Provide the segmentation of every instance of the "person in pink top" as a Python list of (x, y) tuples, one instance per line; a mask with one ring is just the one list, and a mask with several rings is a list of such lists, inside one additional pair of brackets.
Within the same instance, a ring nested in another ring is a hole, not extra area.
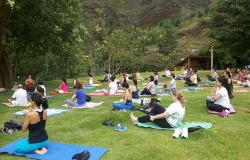
[(66, 79), (64, 78), (62, 78), (61, 85), (60, 83), (59, 90), (57, 89), (56, 88), (55, 92), (62, 93), (67, 93), (68, 92), (67, 83)]

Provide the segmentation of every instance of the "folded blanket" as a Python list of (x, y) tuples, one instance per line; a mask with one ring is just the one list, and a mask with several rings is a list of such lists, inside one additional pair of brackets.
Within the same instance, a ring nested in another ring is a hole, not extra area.
[(202, 122), (188, 122), (182, 123), (179, 127), (173, 128), (162, 128), (151, 122), (144, 123), (136, 122), (133, 124), (140, 126), (140, 127), (149, 128), (164, 130), (172, 130), (185, 128), (200, 127), (204, 129), (210, 129), (212, 127), (212, 123)]

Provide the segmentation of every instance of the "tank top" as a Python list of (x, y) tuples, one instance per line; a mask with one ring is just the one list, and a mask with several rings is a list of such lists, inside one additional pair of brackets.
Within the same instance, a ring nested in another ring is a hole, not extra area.
[(138, 88), (136, 91), (132, 92), (132, 98), (135, 99), (140, 99), (139, 94)]
[(46, 121), (44, 120), (43, 119), (43, 111), (41, 112), (37, 112), (39, 115), (40, 121), (34, 124), (29, 124), (28, 128), (29, 130), (29, 139), (28, 139), (30, 144), (35, 143), (40, 143), (45, 141), (48, 140), (48, 136), (46, 131), (45, 128)]

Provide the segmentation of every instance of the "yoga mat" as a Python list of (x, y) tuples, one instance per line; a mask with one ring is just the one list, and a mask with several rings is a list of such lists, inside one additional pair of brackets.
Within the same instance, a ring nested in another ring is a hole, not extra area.
[(162, 128), (151, 122), (144, 123), (136, 122), (133, 124), (140, 126), (140, 127), (149, 128), (163, 130), (174, 130), (180, 128), (187, 128), (196, 127), (200, 127), (204, 129), (210, 129), (212, 127), (212, 123), (200, 122), (188, 122), (182, 123), (179, 127), (173, 128)]
[[(231, 105), (229, 110), (230, 114), (236, 113), (236, 112), (235, 108)], [(213, 114), (219, 114), (221, 112), (219, 112), (208, 110), (208, 113)]]
[(89, 93), (86, 95), (93, 96), (120, 96), (123, 94), (121, 93), (117, 93), (114, 95), (107, 95), (102, 92), (95, 92), (93, 93)]
[(48, 94), (73, 94), (75, 92), (67, 92), (63, 93), (55, 92), (48, 92)]
[(94, 89), (96, 87), (92, 86), (84, 86), (83, 89)]
[[(52, 116), (64, 113), (65, 112), (69, 112), (70, 110), (57, 109), (53, 108), (49, 108), (48, 110), (47, 108), (47, 116)], [(23, 116), (24, 115), (24, 111), (17, 111), (19, 112), (15, 112), (14, 115)]]
[(87, 109), (95, 108), (102, 105), (104, 103), (102, 102), (98, 103), (90, 102), (85, 102), (87, 103), (83, 106), (77, 107), (70, 107), (68, 108), (80, 109), (89, 108)]
[(27, 154), (19, 153), (15, 152), (15, 144), (22, 139), (20, 139), (18, 140), (0, 148), (0, 153), (6, 153), (15, 155), (19, 156), (23, 156), (31, 159), (46, 160), (71, 160), (73, 155), (77, 153), (84, 151), (82, 150), (87, 150), (90, 152), (90, 156), (89, 160), (99, 160), (108, 150), (108, 149), (103, 147), (83, 146), (71, 144), (66, 144), (54, 142), (49, 142), (48, 147), (47, 146), (48, 151), (47, 153), (43, 155), (33, 154), (31, 153)]
[[(171, 96), (170, 95), (169, 93), (157, 93), (156, 96)], [(155, 96), (147, 95), (141, 95), (139, 96), (146, 97), (155, 97)]]
[(19, 106), (21, 105), (12, 105), (8, 103), (1, 103), (4, 105), (10, 107), (26, 107), (30, 105), (29, 103), (25, 105)]
[(244, 89), (246, 90), (243, 89), (241, 90), (235, 90), (232, 92), (239, 93), (246, 93), (250, 91), (248, 90)]

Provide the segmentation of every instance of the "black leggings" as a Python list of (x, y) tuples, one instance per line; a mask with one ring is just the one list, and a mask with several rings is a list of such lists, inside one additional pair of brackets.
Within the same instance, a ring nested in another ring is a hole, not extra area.
[(143, 88), (145, 89), (141, 92), (141, 95), (152, 95), (152, 94), (147, 88)]
[(185, 85), (192, 86), (197, 86), (197, 84), (191, 82), (190, 78), (187, 78), (185, 83), (187, 84)]
[[(172, 127), (166, 120), (166, 118), (161, 118), (163, 119), (157, 119), (153, 121), (152, 122), (157, 125), (163, 128), (172, 128)], [(151, 110), (150, 113), (150, 115), (157, 115), (165, 112), (165, 108), (159, 105), (154, 105)], [(138, 118), (138, 122), (142, 123), (151, 122), (150, 117), (149, 115), (146, 115)]]
[(225, 110), (229, 110), (229, 108), (224, 107), (220, 105), (213, 103), (215, 102), (209, 101), (207, 100), (206, 104), (207, 102), (207, 108), (210, 110), (218, 112), (221, 112)]

